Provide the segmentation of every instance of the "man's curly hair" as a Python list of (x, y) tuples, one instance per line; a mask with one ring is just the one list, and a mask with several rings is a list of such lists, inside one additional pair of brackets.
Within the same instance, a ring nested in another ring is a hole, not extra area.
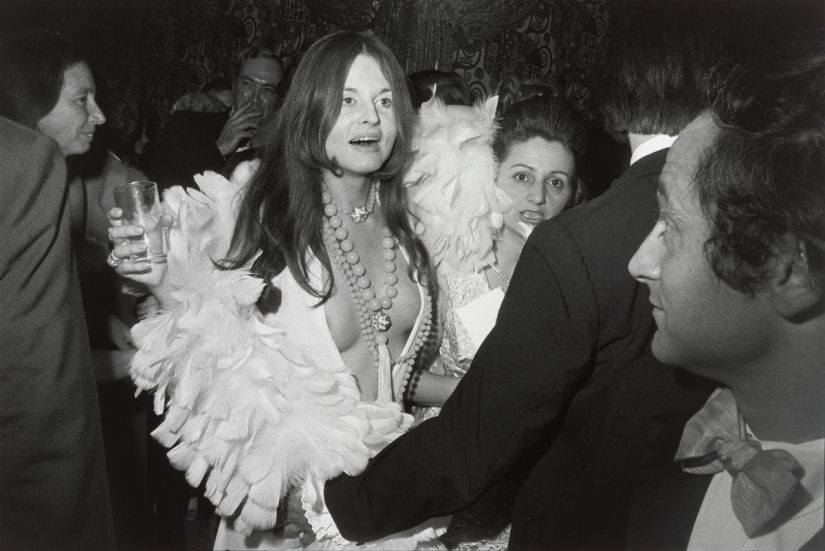
[(734, 289), (752, 296), (766, 284), (787, 236), (793, 236), (804, 244), (814, 285), (825, 290), (825, 35), (816, 32), (798, 39), (788, 49), (741, 64), (729, 75), (710, 111), (720, 130), (698, 168), (695, 183), (702, 208), (712, 225), (711, 236), (704, 247), (716, 275)]

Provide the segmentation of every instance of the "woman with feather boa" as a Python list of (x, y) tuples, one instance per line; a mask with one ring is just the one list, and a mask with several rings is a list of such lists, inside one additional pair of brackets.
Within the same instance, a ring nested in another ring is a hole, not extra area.
[[(323, 501), (323, 482), (339, 474), (360, 472), (372, 456), (413, 424), (402, 410), (403, 390), (420, 349), (428, 340), (432, 317), (431, 274), (428, 252), (412, 227), (402, 175), (409, 158), (415, 120), (403, 73), (387, 46), (373, 36), (343, 31), (318, 40), (305, 54), (267, 136), (258, 166), (247, 166), (228, 181), (212, 172), (195, 177), (201, 191), (172, 188), (164, 194), (165, 207), (173, 219), (167, 265), (138, 260), (146, 245), (128, 240), (143, 231), (141, 227), (120, 225), (118, 209), (111, 211), (114, 265), (119, 273), (147, 285), (158, 303), (133, 330), (139, 349), (130, 371), (140, 389), (155, 390), (155, 409), (166, 417), (153, 436), (170, 449), (169, 459), (197, 487), (205, 477), (206, 492), (222, 519), (215, 548), (355, 548), (335, 532)], [(440, 548), (434, 524), (363, 546), (358, 549)], [(279, 530), (279, 505), (301, 503), (313, 530), (292, 539)]]
[[(242, 166), (229, 181), (211, 172), (194, 177), (201, 191), (174, 188), (166, 192), (164, 205), (172, 220), (168, 267), (131, 260), (142, 248), (128, 240), (142, 229), (120, 225), (116, 209), (111, 214), (118, 272), (147, 285), (157, 300), (133, 333), (140, 348), (131, 372), (140, 389), (155, 390), (155, 410), (167, 414), (153, 436), (170, 449), (169, 459), (195, 487), (206, 477), (206, 493), (223, 519), (214, 547), (258, 549), (301, 547), (324, 549), (355, 548), (338, 534), (323, 504), (323, 482), (339, 473), (360, 473), (369, 458), (413, 424), (401, 408), (403, 393), (418, 351), (427, 343), (432, 313), (430, 256), (411, 224), (408, 209), (418, 214), (426, 241), (446, 273), (474, 273), (492, 250), (491, 228), (511, 204), (494, 185), (497, 167), (491, 148), (495, 125), (496, 100), (463, 111), (447, 112), (435, 101), (424, 107), (416, 144), (422, 151), (406, 178), (417, 204), (408, 207), (402, 178), (412, 144), (413, 118), (401, 71), (386, 46), (373, 37), (345, 32), (320, 39), (305, 55), (270, 131), (260, 159)], [(358, 549), (439, 548), (446, 518)], [(291, 538), (278, 530), (287, 493), (303, 507), (313, 531)], [(453, 388), (436, 378), (422, 383), (417, 394), (437, 405)], [(451, 198), (452, 210), (429, 214), (439, 194)], [(432, 167), (452, 165), (462, 182)], [(438, 152), (440, 135), (453, 133)]]

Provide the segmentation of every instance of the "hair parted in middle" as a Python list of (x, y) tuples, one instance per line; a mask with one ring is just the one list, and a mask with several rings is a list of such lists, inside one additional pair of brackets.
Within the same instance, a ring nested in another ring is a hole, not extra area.
[[(423, 244), (414, 232), (409, 219), (406, 192), (400, 181), (410, 160), (415, 115), (407, 89), (406, 77), (390, 49), (378, 37), (349, 30), (326, 35), (313, 44), (301, 58), (280, 108), (266, 132), (263, 148), (259, 155), (261, 165), (246, 189), (227, 261), (220, 264), (227, 268), (239, 268), (254, 258), (258, 251), (262, 252), (252, 269), (267, 281), (287, 267), (304, 290), (324, 302), (332, 295), (333, 289), (313, 289), (309, 284), (307, 252), (317, 257), (326, 271), (331, 274), (330, 260), (323, 242), (322, 170), (339, 172), (338, 164), (326, 154), (326, 141), (340, 114), (345, 83), (354, 60), (363, 53), (375, 60), (390, 85), (397, 132), (396, 140), (389, 157), (374, 179), (380, 181), (379, 198), (385, 211), (388, 227), (410, 257), (410, 276), (426, 283), (430, 278), (429, 257)], [(263, 296), (258, 306), (265, 312), (267, 297)]]
[[(587, 146), (587, 137), (584, 121), (574, 107), (561, 97), (556, 97), (558, 89), (548, 86), (532, 85), (521, 85), (517, 80), (505, 79), (499, 86), (499, 101), (497, 111), (497, 120), (499, 128), (493, 140), (493, 148), (496, 158), (501, 161), (507, 157), (513, 145), (523, 143), (537, 137), (550, 142), (558, 142), (571, 152), (575, 161), (578, 175), (579, 161)], [(568, 207), (575, 206), (587, 199), (587, 190), (581, 179), (577, 177), (570, 180), (573, 192)]]

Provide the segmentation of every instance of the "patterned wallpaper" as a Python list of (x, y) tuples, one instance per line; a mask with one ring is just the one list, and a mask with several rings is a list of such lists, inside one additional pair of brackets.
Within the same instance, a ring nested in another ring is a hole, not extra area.
[(430, 68), (454, 70), (464, 77), (478, 98), (492, 92), (502, 78), (510, 76), (531, 81), (554, 79), (586, 114), (594, 111), (583, 79), (591, 68), (608, 23), (605, 0), (13, 0), (0, 0), (0, 31), (5, 32), (31, 25), (59, 29), (87, 46), (98, 60), (94, 70), (114, 73), (131, 84), (145, 101), (158, 128), (163, 125), (175, 100), (185, 93), (197, 90), (210, 79), (229, 74), (233, 57), (249, 45), (264, 45), (275, 49), (288, 65), (296, 54), (319, 37), (341, 27), (373, 31), (389, 44), (407, 72)]
[(345, 2), (329, 0), (135, 0), (137, 12), (145, 18), (145, 37), (138, 59), (141, 91), (162, 123), (175, 99), (186, 92), (195, 91), (212, 78), (229, 75), (232, 61), (239, 51), (250, 45), (263, 45), (275, 49), (288, 65), (297, 53), (321, 36), (339, 28), (370, 29), (387, 41), (408, 73), (427, 68), (454, 70), (465, 78), (476, 96), (482, 97), (491, 92), (502, 78), (510, 76), (536, 82), (552, 78), (561, 85), (569, 98), (588, 114), (593, 109), (584, 80), (592, 65), (607, 24), (604, 0), (538, 0), (517, 2), (497, 0), (486, 0), (488, 5), (533, 4), (527, 12), (511, 23), (498, 14), (488, 14), (499, 26), (480, 26), (477, 19), (466, 24), (444, 7), (467, 4), (470, 0), (349, 0)]

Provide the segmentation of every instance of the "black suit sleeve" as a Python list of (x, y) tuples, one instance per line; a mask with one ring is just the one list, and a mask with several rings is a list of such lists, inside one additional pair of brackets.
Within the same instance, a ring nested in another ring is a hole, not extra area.
[(342, 534), (350, 540), (372, 540), (417, 525), (425, 519), (450, 514), (466, 507), (511, 471), (528, 466), (522, 460), (540, 456), (552, 441), (572, 402), (583, 388), (609, 384), (617, 370), (634, 362), (647, 349), (654, 327), (647, 290), (627, 273), (628, 262), (656, 221), (655, 181), (665, 161), (666, 149), (635, 162), (605, 195), (539, 225), (525, 246), (492, 332), (481, 346), (469, 370), (437, 418), (428, 421), (392, 443), (358, 477), (341, 476), (327, 483), (325, 493), (327, 504)]
[(591, 373), (597, 340), (597, 306), (588, 273), (578, 247), (564, 226), (551, 221), (536, 230), (523, 251), (494, 328), (480, 348), (472, 366), (438, 416), (395, 441), (370, 462), (365, 472), (356, 477), (341, 476), (326, 485), (326, 502), (342, 534), (352, 541), (372, 540), (416, 525), (429, 518), (450, 514), (467, 506), (485, 489), (502, 478), (524, 452), (546, 437)]

